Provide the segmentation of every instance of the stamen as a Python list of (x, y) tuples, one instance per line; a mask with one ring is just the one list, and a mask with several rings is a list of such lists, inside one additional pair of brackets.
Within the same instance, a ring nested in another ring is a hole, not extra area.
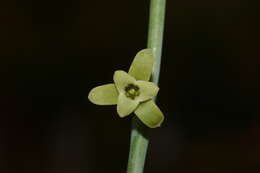
[(139, 87), (133, 84), (130, 84), (126, 86), (125, 89), (125, 95), (130, 98), (134, 100), (135, 98), (136, 97), (140, 95)]

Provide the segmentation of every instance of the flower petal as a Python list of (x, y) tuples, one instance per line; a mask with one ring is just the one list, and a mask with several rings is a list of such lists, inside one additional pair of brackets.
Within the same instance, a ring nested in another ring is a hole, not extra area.
[(124, 92), (125, 88), (127, 85), (132, 83), (133, 84), (136, 80), (131, 76), (127, 73), (121, 70), (117, 70), (119, 71), (115, 71), (114, 76), (113, 75), (114, 82), (119, 92)]
[(131, 65), (128, 73), (132, 76), (137, 80), (143, 80), (147, 81), (150, 79), (153, 67), (154, 62), (154, 58), (152, 49), (144, 49), (140, 51), (136, 54), (136, 55)]
[(140, 120), (147, 126), (151, 128), (155, 128), (160, 126), (164, 119), (164, 115), (163, 114), (157, 106), (153, 101), (154, 100), (152, 100), (145, 102), (141, 103), (135, 111), (135, 113)]
[(118, 100), (117, 107), (117, 111), (120, 117), (122, 118), (130, 114), (135, 110), (139, 103), (137, 100), (134, 100), (127, 97), (122, 93), (120, 93)]
[(102, 85), (94, 88), (89, 92), (88, 99), (93, 103), (99, 105), (112, 105), (117, 104), (118, 96), (118, 92), (115, 86), (115, 84), (105, 84), (107, 85)]
[(136, 98), (141, 102), (142, 102), (150, 99), (157, 95), (158, 91), (159, 91), (159, 87), (155, 84), (151, 82), (143, 81), (136, 81), (135, 83), (140, 89), (140, 95)]

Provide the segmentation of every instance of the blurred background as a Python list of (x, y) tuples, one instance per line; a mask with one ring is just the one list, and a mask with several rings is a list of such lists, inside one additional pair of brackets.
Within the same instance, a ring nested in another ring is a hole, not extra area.
[[(0, 98), (0, 173), (125, 173), (128, 156), (131, 117), (123, 119), (118, 118), (114, 105), (102, 107), (91, 104), (87, 99), (88, 92), (95, 86), (111, 82), (114, 71), (119, 69), (127, 70), (137, 51), (146, 47), (149, 1), (133, 0), (129, 1), (47, 0), (43, 1), (23, 0), (2, 0), (0, 4), (0, 69), (1, 73)], [(166, 22), (158, 104), (166, 116), (166, 120), (161, 128), (151, 130), (150, 136), (151, 142), (149, 148), (145, 170), (148, 173), (229, 173), (260, 172), (260, 123), (259, 116), (260, 90), (259, 16), (259, 2), (243, 0), (194, 1), (168, 0)]]

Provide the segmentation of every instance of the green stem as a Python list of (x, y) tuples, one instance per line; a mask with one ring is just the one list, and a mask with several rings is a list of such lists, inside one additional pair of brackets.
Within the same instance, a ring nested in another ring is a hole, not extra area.
[[(160, 72), (161, 55), (162, 49), (163, 34), (164, 26), (165, 10), (166, 4), (166, 0), (150, 0), (150, 12), (149, 23), (148, 40), (147, 47), (153, 49), (155, 57), (155, 62), (151, 81), (158, 84)], [(132, 121), (132, 126), (130, 146), (128, 165), (127, 173), (143, 173), (146, 155), (147, 150), (149, 141), (148, 134), (149, 129), (141, 123), (139, 119), (135, 117)]]
[(152, 82), (158, 84), (159, 80), (160, 71), (161, 57), (163, 41), (164, 22), (165, 14), (166, 0), (151, 0), (150, 9), (149, 28), (148, 36), (148, 40), (147, 47), (153, 49), (155, 57), (155, 62), (153, 70), (152, 78)]

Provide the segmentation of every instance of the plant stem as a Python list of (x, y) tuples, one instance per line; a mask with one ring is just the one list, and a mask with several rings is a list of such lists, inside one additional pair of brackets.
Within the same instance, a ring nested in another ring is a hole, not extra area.
[(150, 9), (149, 27), (148, 36), (148, 40), (147, 47), (153, 49), (155, 58), (155, 62), (151, 81), (157, 84), (158, 84), (159, 80), (160, 71), (161, 57), (163, 41), (164, 22), (165, 16), (166, 0), (151, 0)]
[[(162, 45), (163, 38), (164, 22), (165, 14), (166, 0), (150, 0), (150, 11), (148, 35), (148, 40), (147, 47), (153, 49), (155, 58), (155, 62), (152, 75), (151, 81), (158, 84), (160, 72)], [(127, 173), (143, 173), (146, 155), (147, 150), (149, 141), (148, 134), (149, 128), (142, 124), (138, 118), (134, 117), (132, 121), (132, 126), (130, 146), (128, 165)]]

